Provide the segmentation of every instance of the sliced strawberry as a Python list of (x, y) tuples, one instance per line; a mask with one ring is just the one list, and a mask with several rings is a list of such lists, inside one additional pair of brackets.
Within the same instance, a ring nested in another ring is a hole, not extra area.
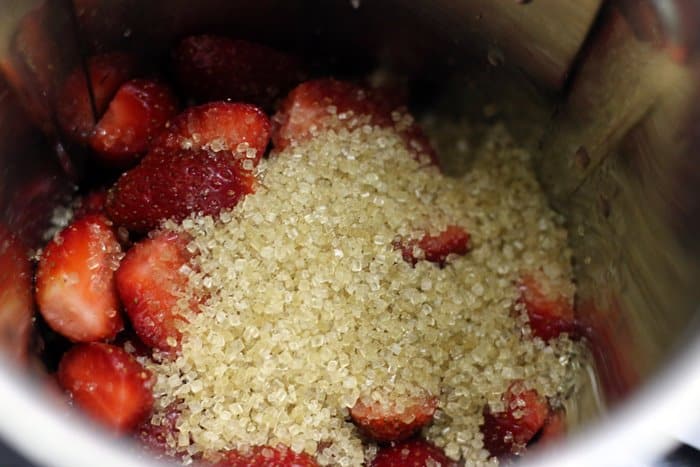
[(90, 138), (90, 145), (102, 162), (112, 167), (123, 168), (130, 166), (146, 153), (153, 138), (162, 131), (168, 121), (177, 114), (177, 100), (168, 86), (158, 81), (141, 79), (136, 79), (127, 82), (121, 86), (109, 105), (106, 112), (99, 121)]
[(184, 292), (188, 279), (181, 269), (192, 258), (187, 249), (188, 239), (173, 232), (163, 231), (134, 245), (127, 253), (115, 275), (117, 290), (134, 329), (139, 338), (147, 345), (153, 348), (165, 351), (173, 351), (178, 348), (181, 335), (178, 329), (178, 322), (186, 321), (178, 311), (177, 302)]
[(122, 255), (120, 246), (112, 229), (110, 220), (101, 215), (88, 215), (75, 221), (55, 236), (45, 248), (40, 260), (36, 276), (36, 297), (40, 312), (48, 324), (53, 330), (74, 341), (87, 342), (113, 338), (123, 327), (114, 280), (114, 272), (117, 268)]
[(94, 116), (84, 72), (82, 68), (78, 68), (71, 73), (64, 83), (58, 95), (56, 112), (58, 121), (66, 137), (74, 142), (87, 145), (96, 122), (94, 118), (98, 118), (103, 114), (112, 98), (123, 83), (133, 76), (137, 67), (135, 59), (129, 55), (122, 53), (117, 52), (90, 57), (87, 64), (93, 89), (95, 108), (98, 116)]
[(136, 429), (136, 438), (145, 449), (151, 453), (157, 458), (167, 457), (171, 457), (169, 454), (172, 450), (168, 443), (168, 439), (177, 439), (178, 430), (177, 425), (180, 413), (176, 406), (177, 404), (174, 403), (165, 408), (163, 417), (161, 423), (157, 425), (152, 423), (151, 419), (147, 419)]
[(558, 336), (562, 333), (567, 333), (573, 338), (577, 338), (580, 333), (580, 329), (576, 321), (571, 299), (563, 293), (554, 290), (540, 278), (540, 282), (531, 275), (525, 275), (520, 279), (519, 288), (521, 293), (520, 300), (524, 304), (529, 318), (529, 322), (533, 335), (547, 341)]
[(437, 398), (427, 395), (416, 397), (405, 403), (401, 409), (393, 405), (389, 407), (379, 402), (374, 401), (367, 403), (360, 399), (350, 410), (350, 416), (362, 433), (373, 440), (383, 442), (403, 440), (411, 436), (427, 425), (431, 423), (438, 403)]
[(60, 384), (72, 398), (75, 403), (95, 419), (101, 422), (107, 427), (118, 432), (127, 432), (132, 430), (150, 414), (153, 404), (153, 396), (152, 392), (153, 380), (152, 374), (138, 363), (136, 359), (123, 350), (115, 346), (100, 343), (79, 344), (66, 353), (61, 360), (58, 371), (58, 379)]
[(235, 40), (225, 37), (209, 35), (198, 35), (184, 38), (173, 52), (175, 72), (179, 82), (187, 94), (200, 101), (229, 100), (247, 102), (266, 108), (270, 108), (275, 99), (303, 80), (302, 67), (300, 61), (291, 56), (262, 45), (241, 40)]
[(550, 411), (537, 439), (537, 445), (545, 445), (558, 440), (564, 436), (567, 432), (566, 413), (562, 408), (558, 410)]
[(380, 449), (371, 463), (371, 467), (456, 467), (457, 463), (448, 458), (443, 450), (424, 440), (419, 438), (393, 444)]
[(469, 251), (470, 247), (469, 242), (471, 236), (461, 227), (452, 225), (436, 235), (425, 235), (419, 240), (399, 241), (395, 242), (395, 247), (401, 250), (403, 259), (414, 266), (421, 259), (436, 263), (443, 267), (446, 263), (450, 255), (464, 255)]
[(293, 143), (303, 142), (321, 131), (340, 128), (355, 129), (367, 124), (387, 128), (395, 128), (408, 149), (418, 157), (426, 156), (433, 164), (438, 165), (437, 155), (420, 128), (404, 108), (395, 109), (391, 98), (349, 82), (330, 79), (321, 79), (306, 82), (296, 87), (285, 99), (273, 119), (273, 142), (277, 150), (281, 150)]
[(74, 211), (74, 220), (92, 214), (105, 214), (105, 206), (107, 194), (106, 189), (98, 189), (90, 192), (76, 201), (73, 207)]
[(260, 467), (315, 467), (318, 465), (314, 458), (305, 453), (297, 453), (287, 447), (279, 444), (277, 447), (263, 446), (257, 446), (245, 451), (230, 451), (223, 453), (221, 459), (212, 467), (249, 467), (253, 466)]
[(266, 148), (269, 138), (269, 121), (262, 111), (248, 104), (214, 103), (188, 109), (173, 120), (167, 130), (158, 137), (149, 153), (139, 165), (123, 174), (108, 194), (106, 209), (110, 217), (118, 224), (131, 230), (144, 232), (154, 229), (165, 219), (181, 220), (194, 213), (215, 215), (224, 209), (233, 208), (245, 195), (254, 192), (255, 175), (253, 170)]
[(19, 362), (25, 362), (28, 355), (30, 336), (32, 328), (33, 302), (31, 291), (31, 266), (29, 262), (25, 247), (15, 235), (4, 226), (0, 224), (0, 351), (11, 360)]
[(515, 382), (508, 390), (502, 399), (506, 408), (503, 412), (492, 412), (488, 405), (483, 409), (484, 423), (480, 428), (484, 436), (484, 445), (491, 455), (499, 458), (522, 454), (527, 444), (537, 433), (543, 427), (549, 411), (548, 403), (534, 390), (525, 390), (520, 382)]

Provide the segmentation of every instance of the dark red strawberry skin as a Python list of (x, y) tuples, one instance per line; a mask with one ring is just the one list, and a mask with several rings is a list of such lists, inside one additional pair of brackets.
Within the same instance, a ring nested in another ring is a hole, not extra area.
[(264, 152), (269, 139), (270, 124), (268, 118), (257, 108), (244, 104), (215, 103), (189, 109), (175, 119), (166, 131), (157, 138), (150, 152), (139, 165), (123, 174), (109, 192), (106, 207), (108, 215), (116, 224), (138, 232), (146, 232), (155, 229), (165, 218), (180, 221), (192, 214), (216, 215), (222, 210), (235, 206), (244, 196), (253, 192), (255, 183), (254, 167)]
[(575, 317), (574, 310), (569, 299), (565, 296), (555, 294), (551, 296), (542, 292), (542, 287), (532, 275), (525, 275), (520, 279), (519, 288), (521, 293), (520, 300), (525, 306), (531, 330), (533, 335), (547, 342), (563, 333), (567, 333), (571, 338), (579, 338), (582, 331)]
[(176, 350), (181, 336), (177, 325), (185, 320), (178, 311), (177, 301), (184, 293), (188, 278), (181, 271), (182, 266), (186, 264), (191, 257), (186, 248), (188, 241), (185, 237), (172, 232), (163, 231), (136, 244), (128, 251), (115, 275), (117, 290), (134, 330), (143, 343), (152, 348), (168, 352)]
[[(412, 403), (407, 405), (404, 410), (399, 412), (387, 409), (378, 403), (367, 405), (360, 400), (350, 409), (350, 416), (361, 432), (370, 439), (381, 442), (397, 441), (409, 438), (425, 426), (431, 423), (437, 406), (437, 399), (432, 396), (427, 395), (419, 397)], [(406, 418), (413, 418), (409, 423)], [(408, 413), (413, 417), (407, 417)]]
[(262, 446), (256, 446), (247, 451), (231, 451), (221, 454), (221, 459), (212, 466), (214, 467), (250, 467), (254, 466), (263, 467), (315, 467), (318, 465), (314, 458), (305, 453), (296, 453), (285, 446), (280, 445), (276, 447)]
[(152, 374), (138, 363), (134, 357), (118, 347), (100, 343), (76, 345), (64, 355), (59, 365), (58, 376), (59, 383), (77, 405), (106, 427), (118, 432), (129, 432), (146, 419), (151, 412), (153, 404), (153, 396), (152, 392), (153, 378)]
[(121, 85), (133, 76), (137, 69), (137, 61), (128, 54), (117, 52), (107, 54), (97, 55), (89, 58), (87, 63), (93, 90), (96, 114), (94, 116), (86, 80), (82, 68), (77, 68), (69, 75), (58, 94), (56, 110), (58, 122), (65, 136), (73, 142), (87, 145), (92, 134), (95, 125), (106, 109), (110, 101)]
[(177, 114), (177, 100), (168, 86), (158, 80), (134, 79), (123, 84), (109, 104), (106, 112), (99, 121), (90, 138), (90, 145), (99, 160), (110, 167), (125, 168), (133, 164), (146, 153), (153, 138), (162, 131), (168, 121)]
[(114, 283), (114, 272), (118, 267), (122, 253), (110, 221), (101, 214), (90, 214), (76, 220), (57, 235), (45, 248), (41, 256), (36, 275), (36, 298), (41, 314), (53, 330), (76, 342), (86, 342), (111, 339), (123, 328), (123, 323), (119, 310), (119, 304)]
[[(422, 259), (444, 266), (448, 263), (448, 258), (452, 255), (462, 256), (469, 252), (470, 246), (470, 235), (461, 227), (452, 225), (447, 227), (444, 231), (434, 235), (425, 235), (419, 240), (399, 241), (395, 243), (396, 247), (401, 250), (403, 259), (414, 266), (418, 261)], [(416, 246), (420, 254), (416, 254)]]
[(177, 423), (181, 413), (176, 409), (176, 404), (172, 404), (165, 409), (162, 423), (158, 425), (153, 424), (150, 419), (145, 420), (137, 429), (135, 435), (137, 440), (145, 450), (149, 452), (157, 458), (167, 457), (171, 457), (169, 454), (172, 450), (168, 443), (168, 438), (176, 439), (178, 434)]
[(302, 81), (304, 75), (300, 61), (293, 57), (262, 45), (241, 40), (235, 40), (220, 36), (206, 35), (198, 35), (184, 38), (173, 52), (173, 59), (176, 76), (182, 88), (187, 95), (203, 102), (228, 99), (234, 101), (246, 102), (269, 109), (276, 98), (290, 90), (293, 86)]
[(381, 448), (371, 463), (371, 467), (456, 467), (457, 463), (448, 458), (442, 450), (434, 445), (422, 439), (418, 438), (397, 443)]
[(484, 445), (491, 455), (500, 458), (505, 458), (515, 455), (521, 455), (524, 451), (526, 446), (544, 425), (549, 412), (549, 407), (546, 400), (540, 396), (535, 390), (522, 390), (516, 394), (515, 389), (523, 383), (514, 383), (503, 398), (506, 409), (502, 412), (492, 412), (487, 405), (484, 409), (484, 424), (480, 427), (484, 437)]

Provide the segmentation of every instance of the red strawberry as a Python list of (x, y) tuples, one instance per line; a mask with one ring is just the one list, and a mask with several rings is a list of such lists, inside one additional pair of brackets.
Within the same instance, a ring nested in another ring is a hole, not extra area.
[(449, 255), (465, 255), (469, 250), (470, 246), (469, 244), (470, 236), (462, 227), (451, 225), (437, 235), (425, 235), (419, 241), (413, 240), (405, 242), (399, 241), (395, 243), (395, 247), (400, 248), (404, 260), (414, 266), (418, 260), (423, 259), (432, 262), (437, 263), (441, 266), (446, 265)]
[(165, 408), (162, 423), (158, 425), (153, 424), (150, 419), (145, 420), (136, 431), (136, 438), (144, 448), (158, 458), (165, 457), (170, 457), (168, 453), (172, 450), (168, 443), (169, 438), (177, 439), (177, 432), (178, 434), (177, 424), (180, 414), (176, 407), (175, 402), (169, 406)]
[(350, 416), (362, 433), (373, 440), (383, 442), (404, 440), (414, 434), (432, 421), (438, 402), (436, 398), (427, 394), (421, 397), (417, 397), (410, 401), (400, 410), (395, 407), (387, 407), (378, 402), (365, 403), (361, 398), (350, 410)]
[(182, 40), (173, 53), (175, 70), (179, 82), (187, 94), (201, 101), (227, 100), (247, 102), (266, 108), (270, 108), (275, 99), (286, 92), (303, 79), (301, 63), (293, 57), (262, 45), (241, 40), (235, 40), (220, 36), (200, 35), (188, 37)]
[(74, 220), (92, 214), (105, 214), (105, 206), (107, 194), (106, 190), (102, 189), (97, 189), (97, 190), (90, 192), (77, 200), (74, 204)]
[(422, 439), (413, 439), (406, 441), (397, 443), (380, 449), (371, 463), (371, 467), (456, 467), (457, 463), (448, 458), (442, 450), (434, 445)]
[(550, 411), (537, 439), (537, 445), (545, 445), (558, 440), (564, 436), (567, 432), (566, 415), (565, 411), (561, 409), (553, 411)]
[(515, 382), (508, 390), (502, 399), (506, 408), (503, 412), (492, 412), (488, 405), (484, 409), (484, 424), (480, 427), (484, 437), (484, 445), (491, 455), (499, 458), (522, 454), (527, 444), (543, 426), (549, 411), (548, 403), (534, 390), (527, 390), (523, 389), (520, 382)]
[(293, 143), (301, 142), (310, 138), (319, 131), (341, 127), (354, 129), (366, 124), (387, 128), (395, 128), (409, 150), (418, 155), (426, 155), (434, 165), (438, 165), (437, 156), (421, 129), (403, 107), (395, 110), (392, 106), (392, 99), (352, 83), (330, 79), (321, 79), (303, 83), (295, 88), (285, 99), (273, 119), (273, 142), (277, 150), (281, 150)]
[(165, 219), (181, 220), (194, 213), (215, 215), (222, 210), (235, 206), (242, 197), (254, 191), (255, 176), (253, 169), (266, 148), (269, 138), (269, 121), (262, 111), (250, 105), (231, 103), (215, 103), (189, 109), (172, 121), (168, 129), (155, 140), (151, 151), (139, 165), (123, 174), (108, 194), (106, 209), (109, 215), (118, 225), (122, 225), (131, 230), (144, 232), (154, 229)]
[(93, 89), (95, 104), (97, 115), (93, 115), (90, 97), (84, 73), (82, 68), (78, 68), (69, 75), (59, 93), (57, 101), (57, 119), (66, 137), (77, 143), (87, 145), (96, 122), (95, 118), (99, 118), (104, 112), (110, 101), (121, 85), (125, 82), (136, 72), (136, 61), (129, 55), (122, 53), (110, 53), (91, 57), (88, 61), (88, 68)]
[(212, 467), (249, 467), (253, 466), (260, 467), (316, 467), (318, 464), (311, 456), (305, 453), (296, 453), (287, 447), (279, 444), (277, 447), (263, 446), (257, 446), (245, 451), (229, 451), (222, 454), (222, 458)]
[(573, 338), (578, 338), (580, 330), (575, 318), (572, 304), (570, 299), (562, 293), (545, 288), (546, 284), (539, 282), (531, 275), (524, 275), (521, 279), (519, 285), (521, 294), (520, 301), (524, 303), (533, 335), (547, 341), (558, 336), (562, 333), (567, 333)]
[(127, 82), (121, 86), (94, 130), (90, 139), (90, 145), (101, 161), (110, 166), (123, 168), (133, 164), (147, 151), (151, 141), (177, 113), (177, 100), (168, 86), (158, 81), (141, 79), (136, 79)]
[(59, 383), (68, 393), (77, 405), (83, 409), (92, 417), (117, 432), (127, 432), (132, 430), (150, 414), (153, 403), (153, 396), (152, 392), (153, 378), (152, 374), (138, 363), (134, 357), (118, 347), (100, 343), (91, 343), (76, 345), (64, 355), (59, 365), (58, 374)]
[(134, 329), (139, 338), (147, 345), (153, 348), (165, 351), (172, 351), (177, 349), (181, 335), (177, 327), (179, 321), (184, 321), (177, 311), (177, 300), (184, 292), (188, 279), (181, 269), (192, 258), (186, 248), (188, 239), (172, 232), (163, 231), (134, 245), (127, 253), (115, 275), (117, 290)]
[(31, 292), (31, 268), (25, 247), (14, 234), (0, 224), (0, 349), (7, 358), (19, 362), (24, 362), (27, 357), (32, 327), (33, 303)]
[(114, 280), (114, 272), (117, 268), (122, 254), (120, 246), (112, 229), (110, 221), (103, 216), (92, 214), (76, 220), (53, 238), (45, 248), (40, 260), (36, 276), (36, 298), (41, 314), (52, 329), (73, 341), (86, 342), (113, 338), (123, 327)]

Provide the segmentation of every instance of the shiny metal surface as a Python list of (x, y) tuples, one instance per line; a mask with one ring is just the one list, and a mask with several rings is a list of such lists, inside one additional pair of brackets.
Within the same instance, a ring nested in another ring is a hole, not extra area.
[[(413, 82), (427, 86), (427, 106), (443, 112), (484, 117), (484, 108), (498, 109), (496, 117), (507, 119), (519, 139), (541, 150), (539, 174), (554, 207), (568, 216), (578, 285), (577, 315), (587, 326), (601, 388), (610, 411), (601, 421), (588, 399), (581, 432), (538, 460), (543, 465), (638, 465), (671, 445), (671, 434), (700, 418), (688, 408), (700, 407), (700, 218), (700, 92), (700, 6), (690, 0), (538, 0), (522, 4), (514, 0), (417, 1), (381, 0), (200, 1), (76, 0), (39, 2), (8, 0), (0, 5), (0, 68), (6, 81), (0, 88), (0, 265), (9, 265), (0, 272), (0, 347), (17, 361), (32, 305), (27, 293), (28, 264), (15, 253), (37, 247), (53, 207), (63, 201), (82, 176), (79, 153), (63, 151), (54, 120), (55, 94), (68, 73), (81, 65), (81, 55), (114, 50), (132, 50), (154, 65), (167, 62), (167, 50), (181, 35), (204, 31), (226, 32), (302, 53), (318, 70), (365, 71), (380, 63), (408, 74)], [(58, 408), (13, 368), (1, 366), (0, 377), (0, 433), (38, 462), (60, 466), (93, 465), (97, 458), (105, 465), (138, 465), (142, 462)], [(26, 412), (40, 422), (15, 423)], [(36, 450), (36, 439), (55, 439)]]

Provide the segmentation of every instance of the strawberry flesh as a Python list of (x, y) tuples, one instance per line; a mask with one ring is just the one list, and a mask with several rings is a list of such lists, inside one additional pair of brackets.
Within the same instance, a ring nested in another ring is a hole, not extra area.
[(135, 332), (144, 344), (152, 348), (168, 352), (177, 350), (181, 335), (178, 329), (178, 322), (186, 321), (178, 311), (177, 302), (184, 292), (188, 278), (181, 272), (181, 268), (190, 260), (191, 256), (187, 250), (188, 239), (172, 232), (163, 231), (134, 245), (127, 253), (115, 275), (116, 286), (120, 297)]
[(524, 451), (526, 446), (540, 430), (545, 423), (549, 410), (547, 402), (534, 390), (520, 390), (516, 392), (521, 383), (513, 383), (503, 398), (506, 409), (501, 412), (492, 412), (488, 404), (483, 410), (484, 422), (481, 428), (484, 438), (484, 445), (491, 455), (500, 458), (505, 458), (515, 455), (521, 455)]
[(314, 458), (305, 453), (296, 453), (287, 447), (279, 444), (277, 447), (263, 446), (257, 446), (245, 451), (228, 451), (221, 454), (221, 459), (212, 466), (215, 467), (249, 467), (253, 466), (260, 467), (315, 467), (318, 465)]
[(197, 35), (184, 38), (173, 52), (174, 66), (178, 81), (186, 94), (200, 101), (230, 100), (250, 103), (269, 109), (276, 98), (285, 93), (304, 78), (301, 63), (293, 57), (262, 45), (241, 40), (234, 40), (226, 37), (209, 35)]
[(401, 250), (403, 259), (414, 266), (421, 259), (438, 264), (442, 267), (448, 263), (448, 258), (452, 255), (456, 255), (463, 256), (469, 251), (470, 247), (469, 241), (471, 236), (461, 227), (452, 225), (436, 235), (425, 235), (419, 240), (399, 241), (395, 243), (395, 247)]
[(87, 342), (113, 338), (123, 327), (123, 322), (119, 312), (119, 304), (114, 282), (114, 272), (117, 268), (122, 254), (121, 248), (113, 231), (109, 220), (102, 215), (91, 214), (76, 220), (62, 231), (57, 234), (44, 250), (39, 263), (36, 278), (36, 297), (40, 312), (49, 326), (56, 332), (76, 342)]
[(367, 404), (360, 399), (350, 410), (352, 420), (361, 432), (370, 439), (381, 442), (398, 441), (408, 438), (427, 425), (431, 423), (437, 406), (437, 400), (434, 396), (425, 395), (416, 398), (409, 403), (400, 411), (377, 402)]
[(67, 138), (76, 143), (88, 145), (94, 127), (96, 123), (95, 118), (99, 119), (106, 109), (110, 101), (122, 84), (132, 77), (136, 71), (137, 65), (134, 58), (124, 53), (116, 52), (108, 54), (97, 55), (88, 59), (87, 66), (93, 91), (96, 114), (94, 116), (85, 75), (82, 68), (78, 68), (71, 73), (64, 83), (59, 93), (57, 101), (57, 118), (60, 126)]
[(64, 355), (59, 365), (58, 374), (58, 382), (72, 398), (74, 402), (96, 420), (114, 431), (122, 433), (131, 431), (150, 414), (153, 404), (153, 396), (152, 392), (153, 380), (152, 374), (138, 363), (134, 357), (118, 347), (101, 343), (90, 343), (76, 345)]
[(285, 98), (273, 119), (273, 144), (277, 150), (282, 150), (291, 144), (302, 142), (325, 130), (342, 128), (355, 129), (367, 124), (384, 128), (394, 128), (406, 146), (418, 159), (425, 156), (431, 164), (438, 166), (437, 155), (422, 130), (404, 108), (394, 108), (392, 99), (376, 92), (349, 82), (330, 79), (319, 79), (300, 84)]
[(134, 231), (145, 232), (155, 229), (165, 218), (180, 221), (192, 214), (216, 215), (223, 209), (233, 208), (245, 195), (254, 192), (255, 176), (253, 169), (266, 149), (269, 138), (269, 121), (263, 112), (248, 104), (214, 103), (188, 109), (171, 122), (170, 126), (154, 142), (151, 151), (136, 167), (124, 173), (109, 192), (106, 207), (108, 215), (118, 224)]
[(409, 440), (397, 443), (381, 448), (371, 463), (371, 467), (456, 467), (457, 463), (448, 458), (443, 450), (428, 442), (419, 438)]
[(145, 420), (136, 430), (136, 438), (143, 448), (157, 458), (172, 458), (176, 456), (169, 455), (172, 450), (168, 443), (168, 439), (177, 439), (178, 430), (177, 425), (180, 414), (176, 407), (175, 402), (169, 406), (165, 408), (163, 418), (160, 424), (156, 425), (149, 419)]
[(566, 333), (573, 338), (579, 337), (581, 330), (575, 318), (573, 307), (570, 300), (563, 294), (551, 293), (546, 293), (540, 283), (531, 275), (525, 275), (520, 279), (519, 288), (521, 293), (520, 302), (524, 304), (529, 320), (530, 327), (533, 335), (547, 341), (557, 337), (562, 333)]
[(550, 410), (546, 420), (537, 438), (537, 445), (545, 445), (558, 440), (564, 436), (567, 432), (566, 413), (562, 408), (558, 410)]
[(90, 139), (90, 146), (103, 163), (111, 167), (124, 168), (134, 164), (148, 149), (151, 141), (177, 113), (177, 100), (167, 85), (154, 80), (136, 79), (127, 82), (121, 86), (94, 130)]

